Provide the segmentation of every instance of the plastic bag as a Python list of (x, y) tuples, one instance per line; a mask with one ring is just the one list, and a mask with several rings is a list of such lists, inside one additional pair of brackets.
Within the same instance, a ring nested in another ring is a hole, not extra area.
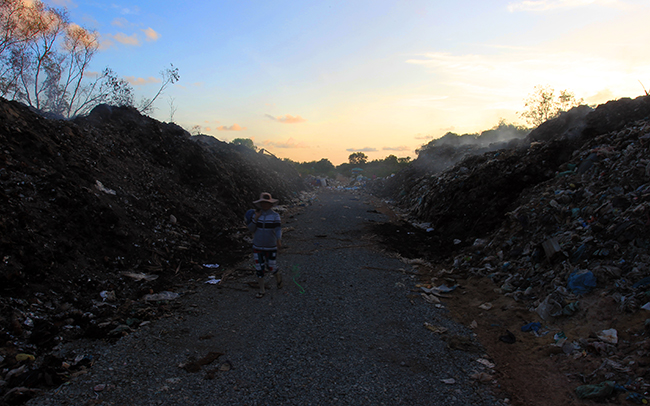
[(591, 289), (596, 287), (597, 283), (596, 278), (592, 272), (587, 270), (579, 270), (571, 274), (568, 279), (568, 288), (575, 294), (585, 294), (592, 290)]

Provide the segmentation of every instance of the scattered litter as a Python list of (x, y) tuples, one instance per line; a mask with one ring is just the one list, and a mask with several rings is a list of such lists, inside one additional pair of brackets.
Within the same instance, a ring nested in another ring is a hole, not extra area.
[(554, 337), (554, 345), (555, 345), (561, 348), (564, 343), (568, 339), (564, 332), (561, 331), (561, 332), (555, 334)]
[(216, 279), (216, 277), (214, 276), (209, 276), (208, 280), (204, 283), (209, 284), (211, 284), (215, 285), (220, 283), (221, 281), (221, 279)]
[(434, 295), (441, 298), (447, 298), (450, 296), (445, 296), (442, 291), (437, 288), (438, 287), (428, 288), (424, 286), (421, 286), (420, 289), (426, 293), (432, 295)]
[(561, 248), (560, 246), (557, 238), (550, 238), (542, 243), (542, 246), (545, 252), (548, 259), (553, 259), (555, 255), (561, 252)]
[(562, 295), (559, 291), (554, 291), (549, 294), (537, 307), (535, 310), (538, 314), (543, 320), (550, 320), (554, 318), (562, 315), (563, 305), (564, 300)]
[(15, 358), (17, 362), (28, 361), (33, 361), (35, 360), (35, 356), (31, 354), (21, 353), (17, 354), (16, 354)]
[(576, 392), (577, 396), (581, 399), (603, 399), (611, 395), (614, 391), (615, 386), (615, 382), (611, 381), (605, 381), (601, 383), (596, 385), (581, 385), (576, 388)]
[(138, 273), (124, 272), (123, 275), (131, 278), (136, 280), (137, 281), (143, 281), (141, 280), (148, 281), (152, 281), (158, 279), (159, 276), (157, 275), (146, 274), (142, 273)]
[(626, 396), (626, 400), (639, 404), (647, 405), (649, 402), (648, 398), (647, 398), (641, 394), (633, 392), (629, 392)]
[(541, 323), (539, 322), (532, 322), (521, 327), (521, 331), (524, 332), (532, 332), (537, 333), (541, 327)]
[(204, 264), (203, 267), (216, 269), (217, 268), (219, 267), (219, 264)]
[(114, 291), (104, 291), (100, 292), (100, 297), (101, 297), (103, 301), (107, 301), (111, 302), (116, 301), (116, 296)]
[(612, 344), (617, 344), (618, 342), (617, 330), (615, 329), (607, 329), (609, 330), (604, 330), (597, 334), (597, 337), (601, 340), (607, 343)]
[(440, 326), (435, 326), (427, 322), (424, 322), (424, 326), (429, 330), (435, 333), (437, 333), (439, 334), (447, 332), (448, 330), (447, 328)]
[(446, 384), (451, 385), (456, 383), (456, 380), (453, 378), (448, 378), (446, 379), (441, 379), (441, 383), (442, 382)]
[(421, 293), (421, 295), (426, 302), (432, 304), (437, 304), (441, 303), (440, 299), (434, 295), (432, 294), (428, 295), (425, 293)]
[(116, 195), (116, 191), (113, 190), (105, 187), (99, 180), (97, 180), (95, 185), (98, 190), (104, 193), (112, 195)]
[(592, 290), (591, 289), (596, 287), (597, 283), (596, 278), (592, 272), (587, 270), (579, 270), (571, 274), (568, 279), (568, 288), (575, 294), (585, 294)]
[(180, 295), (178, 293), (167, 291), (162, 291), (162, 292), (154, 294), (147, 294), (142, 298), (146, 301), (168, 301), (177, 299)]
[(495, 368), (495, 364), (486, 359), (482, 358), (480, 358), (476, 359), (477, 362), (491, 369)]
[(646, 286), (650, 285), (650, 277), (645, 277), (640, 280), (632, 285), (632, 288), (636, 289), (641, 288), (648, 287)]
[(459, 285), (455, 285), (451, 287), (449, 287), (444, 284), (434, 288), (438, 291), (444, 293), (448, 293), (454, 291), (458, 286)]
[(484, 303), (479, 306), (478, 307), (483, 310), (490, 310), (492, 308), (492, 304), (488, 302)]

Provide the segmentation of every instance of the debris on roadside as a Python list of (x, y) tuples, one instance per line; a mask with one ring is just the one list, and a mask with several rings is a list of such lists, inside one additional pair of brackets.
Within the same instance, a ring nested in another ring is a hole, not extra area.
[[(40, 379), (23, 387), (17, 377), (24, 373), (54, 377), (51, 372), (42, 372), (40, 368), (60, 368), (46, 363), (47, 355), (68, 341), (81, 338), (116, 340), (181, 306), (176, 297), (189, 291), (176, 285), (204, 279), (209, 273), (221, 278), (224, 266), (236, 263), (249, 254), (248, 232), (242, 223), (243, 215), (262, 190), (269, 189), (280, 198), (285, 212), (310, 199), (304, 193), (308, 188), (293, 166), (267, 153), (239, 147), (208, 136), (193, 136), (175, 124), (159, 122), (130, 108), (99, 106), (88, 115), (70, 120), (46, 119), (22, 104), (1, 99), (0, 104), (0, 233), (0, 339), (0, 401), (23, 402), (38, 392), (56, 383), (57, 379)], [(16, 353), (32, 354), (36, 361), (14, 368)], [(14, 370), (11, 381), (5, 376)]]
[[(395, 225), (378, 225), (385, 236), (384, 242), (405, 257), (435, 265), (419, 268), (423, 278), (446, 278), (450, 269), (455, 280), (480, 279), (493, 284), (492, 294), (513, 300), (519, 311), (529, 311), (526, 322), (521, 324), (522, 337), (501, 332), (498, 338), (503, 342), (534, 341), (539, 348), (565, 370), (574, 388), (583, 386), (584, 396), (617, 396), (638, 403), (650, 393), (650, 382), (648, 378), (650, 317), (644, 314), (650, 307), (650, 105), (650, 96), (608, 102), (591, 111), (570, 112), (541, 126), (511, 148), (467, 156), (445, 170), (426, 172), (421, 164), (384, 182), (383, 196), (391, 197), (407, 235), (394, 231)], [(475, 309), (493, 312), (496, 300), (475, 303)], [(425, 233), (411, 224), (428, 224), (433, 230)], [(606, 395), (610, 387), (602, 382), (613, 382), (621, 387)], [(500, 312), (507, 314), (508, 309), (498, 304)], [(412, 254), (414, 246), (420, 248), (417, 256)], [(387, 230), (398, 236), (392, 239)]]

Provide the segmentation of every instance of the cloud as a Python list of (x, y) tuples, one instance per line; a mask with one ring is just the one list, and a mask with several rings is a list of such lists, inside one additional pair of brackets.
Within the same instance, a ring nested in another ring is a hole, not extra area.
[(131, 25), (128, 20), (122, 17), (117, 17), (119, 18), (115, 18), (111, 23), (111, 25), (123, 28)]
[(413, 150), (409, 147), (405, 146), (399, 146), (397, 147), (383, 147), (382, 150), (387, 151), (399, 151), (397, 152), (404, 151), (408, 151)]
[(223, 126), (223, 125), (216, 128), (217, 131), (241, 131), (246, 130), (246, 127), (242, 127), (237, 124), (233, 124), (232, 126)]
[(261, 143), (265, 146), (273, 147), (278, 148), (285, 148), (289, 149), (302, 148), (308, 148), (308, 147), (305, 143), (301, 142), (297, 142), (294, 138), (289, 138), (289, 139), (283, 142), (269, 141), (268, 140)]
[(114, 46), (116, 44), (112, 40), (104, 36), (100, 36), (99, 41), (99, 50), (103, 51), (108, 49)]
[(148, 41), (156, 41), (160, 38), (160, 34), (151, 28), (149, 26), (149, 28), (141, 30), (142, 31), (145, 33), (146, 39)]
[(130, 84), (134, 86), (140, 86), (152, 83), (158, 83), (162, 81), (158, 78), (153, 77), (143, 78), (137, 78), (133, 76), (127, 76), (123, 78)]
[(564, 8), (573, 8), (594, 5), (598, 5), (607, 7), (612, 6), (616, 6), (621, 3), (617, 0), (526, 0), (514, 3), (510, 3), (507, 7), (508, 11), (512, 12), (521, 11), (545, 11)]
[(375, 152), (379, 151), (375, 148), (369, 147), (365, 147), (360, 149), (356, 148), (350, 148), (346, 149), (346, 151), (351, 152)]
[(128, 15), (136, 15), (140, 13), (140, 8), (136, 6), (134, 7), (124, 7), (117, 5), (113, 4), (112, 7), (118, 9), (121, 14)]
[[(579, 42), (582, 46), (564, 50), (558, 48), (565, 45), (528, 48), (489, 47), (498, 48), (497, 52), (478, 54), (455, 54), (440, 52), (427, 53), (406, 61), (407, 63), (422, 66), (436, 76), (438, 85), (444, 92), (453, 96), (433, 107), (439, 111), (457, 114), (480, 105), (483, 111), (517, 111), (521, 109), (526, 94), (531, 92), (537, 84), (547, 84), (556, 90), (569, 89), (579, 98), (587, 94), (593, 94), (594, 83), (600, 84), (601, 88), (616, 89), (618, 94), (624, 94), (631, 86), (630, 78), (642, 77), (650, 66), (650, 57), (635, 52), (633, 61), (615, 52), (622, 48), (613, 44), (603, 44), (603, 48), (611, 49), (611, 55), (595, 49), (589, 49), (590, 43)], [(630, 49), (635, 44), (630, 44), (626, 49)]]
[(288, 114), (284, 116), (278, 116), (276, 117), (269, 114), (266, 114), (267, 117), (275, 121), (282, 122), (280, 123), (290, 124), (301, 123), (307, 121), (307, 120), (298, 115), (297, 116), (293, 116), (289, 114)]
[(133, 46), (139, 46), (140, 42), (137, 36), (137, 34), (134, 34), (129, 36), (123, 33), (120, 32), (114, 35), (108, 34), (107, 37), (112, 38), (116, 41), (122, 44)]

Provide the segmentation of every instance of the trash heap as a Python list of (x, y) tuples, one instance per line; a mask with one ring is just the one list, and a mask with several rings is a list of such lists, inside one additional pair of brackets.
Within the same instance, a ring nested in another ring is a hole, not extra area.
[(601, 400), (617, 394), (633, 402), (646, 403), (650, 384), (646, 377), (650, 365), (648, 331), (650, 325), (650, 96), (609, 102), (588, 113), (562, 118), (563, 122), (548, 122), (529, 135), (527, 145), (468, 158), (441, 174), (423, 176), (403, 186), (394, 198), (415, 225), (419, 225), (422, 233), (442, 241), (438, 248), (422, 254), (434, 263), (435, 275), (446, 278), (486, 277), (493, 281), (496, 292), (511, 298), (530, 311), (530, 321), (535, 323), (535, 334), (553, 332), (539, 346), (551, 345), (558, 349), (552, 353), (572, 363), (577, 397)]
[(99, 106), (88, 115), (70, 121), (46, 119), (19, 103), (0, 100), (0, 402), (16, 402), (24, 394), (10, 391), (17, 387), (37, 388), (50, 385), (88, 365), (91, 361), (45, 359), (49, 350), (64, 341), (81, 337), (118, 338), (148, 321), (170, 313), (174, 307), (173, 299), (184, 292), (176, 283), (219, 273), (227, 264), (237, 262), (249, 251), (243, 217), (261, 191), (268, 191), (288, 206), (296, 203), (305, 187), (294, 168), (269, 154), (246, 150), (206, 137), (194, 137), (177, 125), (159, 122), (139, 114), (135, 109)]

